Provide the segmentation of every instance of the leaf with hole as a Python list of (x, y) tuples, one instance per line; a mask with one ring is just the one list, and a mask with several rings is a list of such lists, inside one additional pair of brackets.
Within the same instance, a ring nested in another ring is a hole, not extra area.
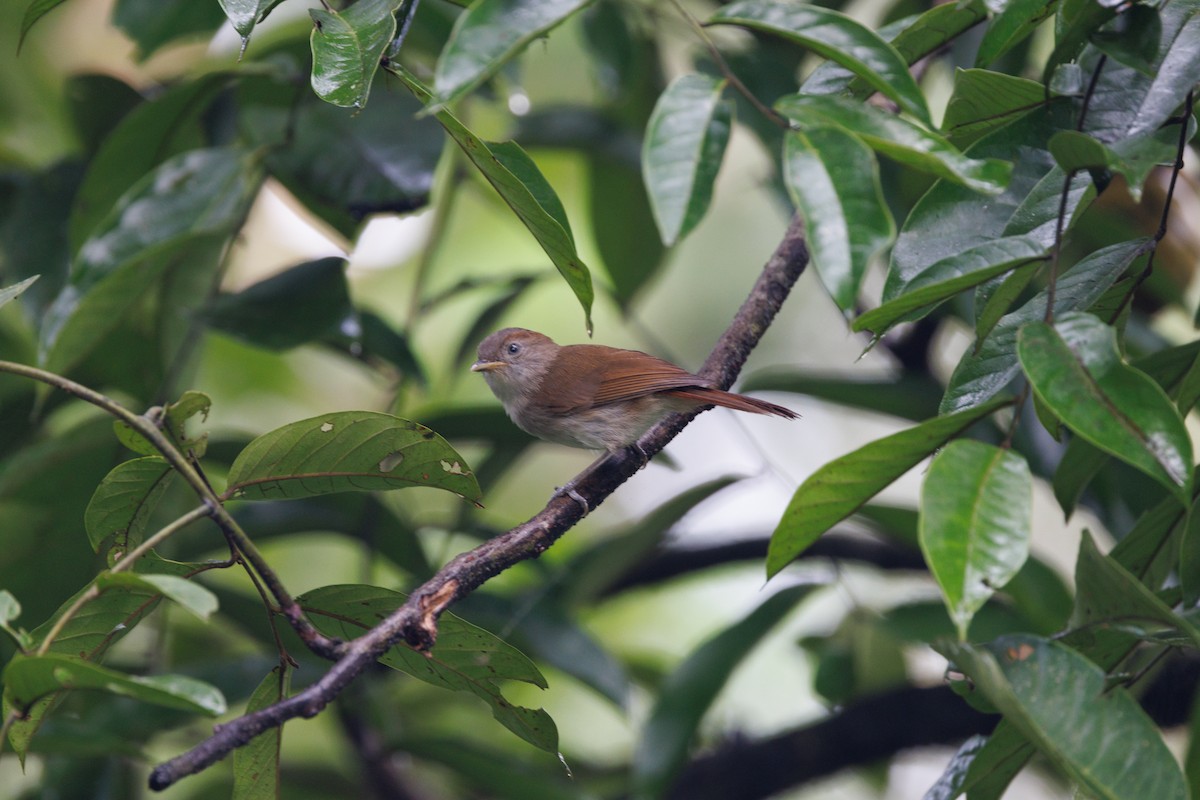
[(433, 431), (418, 423), (383, 413), (364, 411), (334, 412), (295, 422), (255, 438), (237, 457), (229, 470), (226, 495), (248, 500), (274, 500), (299, 498), (344, 491), (381, 491), (422, 486), (450, 491), (476, 503), (482, 498), (474, 475), (461, 456)]

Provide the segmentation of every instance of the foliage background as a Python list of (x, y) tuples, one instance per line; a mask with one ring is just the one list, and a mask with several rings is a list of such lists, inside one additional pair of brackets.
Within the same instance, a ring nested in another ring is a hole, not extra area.
[[(775, 367), (811, 391), (773, 397), (803, 411), (799, 424), (704, 414), (669, 449), (673, 469), (653, 464), (537, 562), (507, 572), (455, 611), (526, 649), (546, 672), (551, 689), (505, 688), (516, 704), (547, 708), (559, 727), (561, 749), (578, 778), (569, 782), (557, 761), (507, 735), (478, 701), (401, 678), (365, 680), (334, 713), (288, 724), (283, 739), (283, 797), (327, 797), (363, 790), (355, 731), (370, 731), (411, 757), (406, 773), (432, 796), (527, 796), (533, 785), (547, 797), (618, 796), (657, 690), (685, 656), (764, 601), (760, 555), (574, 608), (571, 620), (613, 657), (595, 664), (590, 685), (569, 667), (562, 634), (538, 605), (577, 556), (621, 534), (653, 529), (654, 511), (678, 496), (688, 513), (669, 529), (671, 544), (696, 548), (766, 538), (798, 484), (832, 458), (906, 427), (901, 402), (928, 409), (930, 381), (945, 380), (966, 343), (957, 306), (916, 329), (929, 357), (917, 389), (838, 404), (820, 399), (843, 381), (892, 380), (903, 373), (905, 348), (878, 347), (857, 361), (868, 339), (852, 332), (810, 268), (749, 364), (750, 384)], [(460, 158), (444, 158), (434, 179), (433, 211), (346, 223), (341, 233), (303, 213), (282, 188), (269, 182), (232, 247), (220, 288), (233, 293), (300, 261), (346, 254), (352, 305), (387, 322), (419, 360), (424, 380), (392, 363), (365, 365), (325, 345), (307, 344), (277, 352), (229, 334), (206, 329), (191, 366), (171, 388), (199, 388), (214, 399), (206, 422), (217, 462), (251, 437), (297, 419), (348, 408), (392, 411), (442, 431), (476, 465), (495, 443), (453, 435), (452, 409), (481, 409), (503, 442), (512, 433), (481, 381), (466, 372), (471, 345), (490, 329), (513, 323), (544, 331), (560, 341), (585, 341), (583, 315), (535, 242), (485, 183), (468, 174)], [(471, 127), (489, 139), (514, 138), (528, 148), (565, 206), (583, 259), (603, 287), (616, 283), (619, 302), (601, 290), (595, 311), (596, 341), (651, 350), (694, 368), (703, 360), (792, 215), (770, 150), (747, 130), (762, 119), (742, 104), (707, 217), (685, 240), (662, 254), (637, 190), (637, 138), (606, 142), (626, 161), (614, 168), (596, 131), (581, 150), (552, 146), (555, 129), (537, 115), (567, 102), (604, 106), (607, 65), (594, 61), (578, 18), (530, 49), (468, 105)], [(944, 662), (924, 646), (897, 641), (895, 611), (910, 614), (912, 629), (951, 633), (935, 584), (921, 571), (878, 569), (867, 560), (810, 561), (781, 580), (823, 584), (751, 651), (703, 718), (703, 744), (760, 738), (810, 722), (842, 702), (896, 687), (939, 684)], [(104, 114), (69, 76), (101, 71), (140, 89), (235, 66), (239, 42), (231, 30), (163, 48), (140, 61), (130, 40), (111, 21), (114, 7), (145, 15), (135, 4), (72, 0), (37, 24), (16, 55), (22, 7), (1, 8), (0, 61), (10, 78), (0, 88), (0, 153), (7, 169), (5, 270), (39, 271), (19, 258), (62, 256), (42, 235), (64, 220), (20, 217), (16, 187), (58, 168), (65, 205), (75, 164), (96, 152), (85, 131)], [(0, 583), (22, 602), (21, 624), (32, 629), (93, 576), (98, 565), (77, 522), (96, 484), (123, 455), (95, 413), (70, 403), (56, 405), (38, 422), (37, 440), (71, 445), (54, 456), (46, 478), (16, 462), (5, 475), (29, 476), (32, 487), (3, 507), (5, 536), (14, 543), (0, 562)], [(59, 789), (73, 797), (143, 786), (145, 766), (190, 746), (209, 723), (152, 716), (142, 706), (72, 696), (74, 714), (57, 714), (37, 739), (22, 778), (12, 757), (0, 762), (4, 785)], [(210, 626), (167, 608), (121, 643), (109, 660), (134, 671), (162, 668), (202, 675), (239, 704), (274, 661), (261, 609), (243, 578), (208, 574), (223, 610)], [(471, 515), (449, 494), (423, 491), (383, 495), (380, 502), (417, 533), (422, 557), (436, 563), (539, 509), (550, 489), (584, 466), (591, 455), (536, 444), (496, 481), (484, 481), (486, 510)], [(352, 531), (313, 529), (278, 512), (250, 518), (263, 532), (263, 552), (294, 594), (338, 582), (410, 587), (404, 556)], [(1185, 287), (1195, 267), (1195, 205), (1172, 222), (1172, 241), (1131, 330), (1154, 347), (1192, 337)], [(913, 796), (937, 779), (950, 751), (939, 752), (828, 779), (793, 796)], [(1083, 508), (1064, 527), (1047, 484), (1035, 485), (1033, 551), (1070, 575), (1082, 526), (1101, 533), (1106, 522)], [(656, 30), (664, 63), (680, 73), (704, 56), (686, 22), (662, 6), (641, 4), (634, 13)], [(78, 372), (138, 409), (166, 398), (121, 369), (137, 351), (116, 347)], [(312, 24), (303, 10), (285, 2), (253, 36), (242, 69), (291, 39), (305, 44)], [(34, 329), (15, 303), (0, 312), (0, 357), (29, 362), (35, 357)], [(16, 428), (33, 399), (27, 382), (0, 375), (7, 454), (31, 443)], [(306, 340), (325, 337), (320, 297), (297, 310), (293, 297), (264, 314)], [(930, 180), (883, 161), (887, 198), (901, 218)], [(733, 62), (763, 82), (791, 69), (799, 53), (758, 39), (760, 64)], [(366, 112), (345, 118), (364, 126), (378, 105), (416, 111), (400, 83), (379, 76)], [(230, 770), (223, 765), (170, 789), (169, 797), (225, 796)], [(921, 84), (935, 109), (949, 97), (957, 52), (927, 69)], [(221, 556), (215, 532), (192, 531), (170, 556), (190, 560)], [(918, 467), (878, 497), (882, 503), (915, 507), (925, 467)], [(648, 282), (631, 290), (620, 259), (597, 243), (603, 237), (644, 259)], [(872, 27), (918, 9), (879, 1), (847, 9)], [(1012, 792), (1070, 793), (1052, 771), (1025, 773)], [(1078, 238), (1095, 246), (1128, 211), (1098, 210)], [(1009, 58), (1013, 72), (1045, 59), (1049, 36), (1043, 32)], [(228, 136), (229, 112), (220, 106), (196, 127), (207, 135)], [(1012, 626), (981, 614), (981, 641)], [(304, 657), (295, 683), (320, 674), (321, 662)], [(1141, 509), (1122, 499), (1116, 518), (1126, 522)], [(614, 108), (645, 115), (621, 90)], [(877, 270), (863, 292), (875, 302), (882, 288)], [(421, 13), (451, 14), (450, 6), (429, 0)], [(132, 713), (146, 725), (115, 737)], [(308, 154), (315, 162), (338, 149), (333, 142)], [(1189, 187), (1175, 198), (1185, 209), (1196, 199)], [(30, 506), (54, 512), (30, 525)], [(447, 293), (450, 298), (426, 310), (421, 303)], [(188, 508), (181, 491), (166, 506)], [(886, 543), (897, 531), (876, 524)]]

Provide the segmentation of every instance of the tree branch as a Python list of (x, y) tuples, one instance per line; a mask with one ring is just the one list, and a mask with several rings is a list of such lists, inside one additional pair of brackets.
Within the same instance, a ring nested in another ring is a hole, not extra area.
[[(312, 718), (390, 647), (402, 641), (419, 650), (430, 650), (436, 639), (438, 618), (450, 605), (516, 563), (539, 556), (585, 515), (576, 500), (556, 495), (539, 514), (505, 533), (453, 558), (436, 575), (412, 593), (405, 604), (373, 629), (342, 646), (340, 658), (321, 679), (288, 699), (215, 728), (212, 736), (191, 750), (154, 768), (149, 782), (152, 789), (163, 790), (181, 778), (203, 770), (264, 731), (299, 716)], [(802, 220), (794, 218), (739, 311), (710, 354), (699, 374), (727, 389), (733, 382), (753, 348), (767, 330), (808, 261)], [(574, 487), (593, 509), (645, 464), (641, 456), (623, 451), (602, 461)], [(668, 417), (646, 433), (637, 444), (647, 457), (659, 452), (700, 410)]]

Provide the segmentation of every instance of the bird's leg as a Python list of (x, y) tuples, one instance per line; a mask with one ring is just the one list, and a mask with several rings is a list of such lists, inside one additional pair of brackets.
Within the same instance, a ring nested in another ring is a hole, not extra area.
[[(575, 487), (588, 476), (604, 461), (611, 455), (619, 451), (609, 451), (602, 454), (578, 475), (566, 484), (556, 488), (553, 496), (566, 496), (574, 500), (582, 507), (584, 515), (590, 514), (590, 505), (583, 496), (576, 491)], [(626, 451), (633, 454), (639, 461), (638, 471), (643, 468), (649, 463), (650, 458), (636, 442), (625, 447)]]

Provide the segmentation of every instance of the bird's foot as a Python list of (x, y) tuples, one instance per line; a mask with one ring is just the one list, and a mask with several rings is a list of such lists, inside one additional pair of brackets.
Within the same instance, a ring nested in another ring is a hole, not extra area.
[(575, 486), (576, 482), (574, 480), (560, 487), (556, 487), (555, 491), (552, 497), (564, 496), (568, 497), (578, 503), (582, 509), (584, 517), (590, 512), (591, 508), (586, 499), (576, 491)]

